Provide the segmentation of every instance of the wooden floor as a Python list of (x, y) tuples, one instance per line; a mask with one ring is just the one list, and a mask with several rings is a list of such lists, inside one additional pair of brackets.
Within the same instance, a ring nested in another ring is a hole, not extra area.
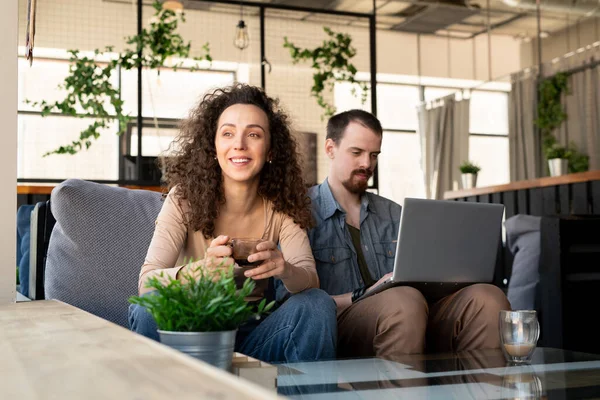
[(34, 301), (0, 306), (0, 399), (36, 400), (41, 399), (197, 399), (263, 399), (278, 398), (275, 393), (227, 372), (219, 370), (160, 344), (69, 305), (56, 301)]

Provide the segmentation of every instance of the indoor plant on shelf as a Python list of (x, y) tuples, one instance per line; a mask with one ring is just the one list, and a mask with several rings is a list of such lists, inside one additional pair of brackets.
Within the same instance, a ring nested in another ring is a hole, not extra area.
[(146, 286), (156, 290), (152, 295), (140, 296), (133, 296), (129, 299), (130, 303), (141, 305), (147, 309), (156, 321), (161, 343), (174, 348), (217, 367), (227, 370), (231, 369), (236, 334), (238, 327), (252, 317), (257, 317), (268, 312), (274, 306), (274, 302), (267, 304), (264, 298), (256, 308), (244, 299), (251, 294), (255, 287), (255, 283), (251, 278), (246, 279), (241, 289), (237, 289), (233, 273), (233, 266), (227, 270), (216, 269), (208, 272), (202, 266), (194, 267), (190, 263), (187, 268), (189, 272), (182, 273), (183, 279), (178, 280), (162, 275), (148, 279)]
[(463, 189), (470, 189), (476, 187), (478, 172), (482, 169), (477, 165), (469, 160), (465, 160), (459, 167), (461, 173), (462, 183)]
[(568, 173), (569, 162), (569, 158), (572, 157), (572, 152), (567, 148), (557, 143), (555, 143), (545, 149), (545, 153), (548, 163), (551, 177), (563, 175)]

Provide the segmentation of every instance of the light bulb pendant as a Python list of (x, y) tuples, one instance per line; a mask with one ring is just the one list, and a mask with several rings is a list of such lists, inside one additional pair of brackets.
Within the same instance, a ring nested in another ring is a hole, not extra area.
[(247, 27), (243, 19), (238, 22), (236, 29), (234, 41), (234, 45), (241, 50), (247, 48), (249, 44), (249, 37)]

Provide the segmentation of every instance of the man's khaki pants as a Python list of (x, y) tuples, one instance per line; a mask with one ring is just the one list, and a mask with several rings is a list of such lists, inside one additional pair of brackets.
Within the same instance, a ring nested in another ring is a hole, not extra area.
[(449, 352), (500, 347), (498, 326), (499, 310), (510, 309), (510, 305), (505, 295), (498, 287), (487, 284), (474, 284), (438, 301), (429, 303), (419, 290), (406, 286), (394, 287), (364, 299), (352, 305), (338, 315), (338, 357), (366, 357), (375, 356), (384, 358), (402, 354)]

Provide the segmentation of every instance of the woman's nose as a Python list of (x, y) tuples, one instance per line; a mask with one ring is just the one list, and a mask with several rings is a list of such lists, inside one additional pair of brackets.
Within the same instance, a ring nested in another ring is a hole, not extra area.
[(245, 139), (243, 135), (238, 135), (235, 140), (234, 147), (237, 150), (241, 150), (246, 148)]

